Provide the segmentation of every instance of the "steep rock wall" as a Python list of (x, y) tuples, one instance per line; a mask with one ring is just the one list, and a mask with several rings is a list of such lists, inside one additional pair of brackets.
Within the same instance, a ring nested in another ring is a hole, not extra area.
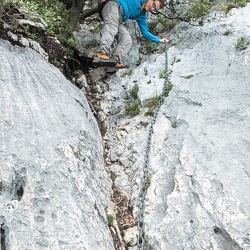
[(15, 47), (0, 39), (0, 139), (0, 216), (2, 248), (10, 250), (25, 249), (29, 250), (40, 249), (92, 249), (109, 250), (114, 248), (107, 224), (105, 210), (107, 206), (111, 188), (110, 182), (104, 168), (102, 141), (97, 124), (82, 93), (68, 81), (55, 67), (51, 65), (32, 50)]

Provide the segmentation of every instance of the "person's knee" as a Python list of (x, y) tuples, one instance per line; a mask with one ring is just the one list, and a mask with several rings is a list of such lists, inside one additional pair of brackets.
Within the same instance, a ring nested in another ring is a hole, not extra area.
[(123, 44), (124, 46), (131, 47), (132, 45), (132, 39), (129, 33), (123, 33), (125, 34), (120, 34), (120, 36), (118, 40), (119, 45), (120, 44)]

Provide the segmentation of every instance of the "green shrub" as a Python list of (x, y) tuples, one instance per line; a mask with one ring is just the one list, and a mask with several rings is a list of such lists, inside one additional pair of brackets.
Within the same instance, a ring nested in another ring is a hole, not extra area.
[(227, 12), (227, 6), (223, 3), (219, 2), (217, 5), (217, 10), (220, 11)]
[(151, 32), (155, 32), (154, 30), (158, 23), (162, 24), (162, 25), (164, 28), (163, 32), (168, 33), (172, 30), (171, 29), (179, 22), (176, 20), (171, 20), (167, 19), (163, 16), (158, 15), (156, 19), (148, 23), (148, 27)]
[(157, 18), (157, 22), (162, 24), (164, 27), (164, 32), (169, 33), (173, 28), (174, 27), (175, 27), (178, 22), (177, 20), (172, 20), (166, 19), (166, 18), (162, 16), (158, 16)]
[(154, 52), (155, 51), (155, 47), (153, 42), (149, 41), (147, 41), (144, 45), (144, 49), (146, 54), (150, 54)]
[(54, 36), (58, 36), (58, 39), (63, 42), (67, 42), (68, 39), (72, 33), (67, 22), (68, 18), (68, 11), (62, 1), (54, 0), (49, 0), (51, 1), (45, 0), (10, 0), (19, 8), (20, 12), (24, 13), (28, 19), (34, 22), (41, 22), (40, 16), (42, 17), (48, 26), (46, 32), (50, 35)]
[(113, 224), (115, 220), (115, 216), (111, 215), (109, 215), (108, 214), (107, 219), (109, 225), (113, 225)]
[(148, 190), (149, 187), (151, 183), (151, 178), (148, 174), (146, 181), (144, 185), (144, 190)]
[(133, 67), (128, 68), (130, 69), (125, 70), (125, 72), (121, 75), (123, 76), (127, 76), (125, 75), (130, 76), (131, 75), (133, 71)]
[(151, 116), (151, 118), (154, 114), (154, 110), (150, 108), (150, 110), (149, 108), (147, 112), (145, 112), (145, 116)]
[(202, 0), (204, 1), (195, 2), (191, 3), (188, 8), (184, 12), (182, 17), (186, 19), (187, 20), (191, 20), (195, 18), (199, 18), (203, 17), (209, 13), (211, 9), (212, 3), (209, 1)]
[(161, 97), (158, 95), (155, 96), (150, 98), (146, 101), (146, 107), (151, 108), (153, 109), (157, 107), (160, 99)]
[(159, 74), (159, 78), (166, 78), (171, 72), (171, 70), (167, 69), (162, 70)]
[(164, 95), (165, 96), (167, 97), (168, 96), (170, 91), (171, 91), (173, 86), (171, 82), (168, 82), (168, 83), (165, 90)]
[(245, 37), (242, 37), (238, 39), (235, 46), (237, 47), (235, 48), (242, 50), (246, 49), (249, 44), (249, 39)]
[(134, 100), (138, 99), (138, 94), (139, 88), (138, 84), (135, 84), (131, 90), (129, 91), (130, 95)]
[(125, 106), (125, 115), (133, 116), (137, 115), (140, 111), (140, 103), (139, 99), (135, 99), (137, 100), (134, 100), (132, 104)]
[(238, 4), (238, 6), (243, 7), (245, 7), (247, 4), (247, 2), (250, 2), (249, 0), (239, 0), (235, 1), (231, 0), (227, 0), (228, 3), (231, 4)]
[(229, 30), (227, 30), (222, 34), (226, 36), (227, 36), (231, 34), (233, 32)]
[(250, 1), (250, 0), (240, 0), (236, 1), (232, 0), (227, 0), (226, 3), (219, 2), (217, 6), (218, 8), (218, 10), (223, 11), (227, 13), (228, 12), (232, 9), (241, 7), (245, 7), (248, 1), (249, 3)]

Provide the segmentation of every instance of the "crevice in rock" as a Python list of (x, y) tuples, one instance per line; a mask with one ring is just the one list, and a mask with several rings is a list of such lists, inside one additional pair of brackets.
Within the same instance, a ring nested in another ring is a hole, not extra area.
[[(108, 173), (112, 182), (112, 191), (111, 200), (114, 205), (113, 210), (114, 210), (116, 222), (113, 225), (109, 223), (110, 232), (112, 236), (114, 245), (116, 250), (127, 250), (129, 246), (123, 238), (125, 234), (125, 230), (133, 227), (137, 225), (137, 221), (133, 217), (133, 208), (130, 200), (128, 196), (121, 192), (119, 188), (115, 185), (116, 175), (110, 169), (110, 164), (111, 164), (109, 156), (110, 150), (107, 139), (104, 139), (104, 154), (105, 166)], [(89, 104), (96, 119), (103, 138), (107, 137), (108, 124), (112, 118), (108, 117), (108, 115), (104, 113), (102, 109), (97, 107), (101, 107), (102, 97), (108, 87), (106, 82), (107, 74), (100, 69), (99, 74), (98, 72), (94, 81), (91, 72), (86, 73), (89, 88), (87, 90), (85, 94)], [(119, 161), (118, 164), (122, 164)]]
[(3, 182), (0, 182), (0, 196), (2, 194), (3, 190)]
[(0, 247), (1, 250), (7, 250), (9, 249), (8, 244), (9, 246), (8, 241), (8, 227), (6, 225), (6, 221), (4, 217), (2, 216), (0, 216), (0, 238), (1, 242)]
[(179, 97), (179, 100), (181, 100), (188, 104), (189, 105), (198, 106), (202, 106), (202, 103), (194, 101), (189, 98), (183, 97)]
[(6, 250), (5, 235), (4, 223), (1, 223), (1, 232), (0, 230), (1, 236), (1, 250)]
[(183, 124), (183, 123), (186, 124), (186, 122), (185, 121), (181, 119), (177, 119), (176, 117), (167, 117), (171, 123), (172, 128), (176, 128)]
[[(130, 201), (128, 197), (121, 192), (115, 185), (115, 180), (116, 176), (112, 171), (111, 173), (112, 185), (112, 189), (113, 193), (111, 199), (115, 206), (114, 211), (115, 209), (116, 218), (118, 226), (119, 231), (121, 232), (121, 236), (124, 237), (124, 231), (129, 228), (137, 225), (137, 221), (133, 218), (133, 208)], [(129, 246), (128, 246), (124, 240), (119, 238), (117, 234), (114, 234), (113, 230), (111, 230), (111, 233), (114, 240), (114, 244), (116, 249), (119, 250), (127, 250)]]
[(241, 250), (242, 248), (236, 243), (234, 239), (233, 240), (229, 234), (225, 229), (215, 226), (213, 229), (214, 230), (215, 238), (218, 244), (221, 248), (221, 249), (236, 250)]
[(22, 198), (24, 193), (24, 189), (26, 184), (26, 177), (16, 172), (15, 174), (15, 178), (12, 182), (11, 188), (10, 192), (13, 197), (14, 200), (16, 200), (20, 201)]
[(20, 201), (23, 195), (24, 191), (22, 186), (21, 185), (18, 189), (17, 187), (16, 193), (19, 201)]

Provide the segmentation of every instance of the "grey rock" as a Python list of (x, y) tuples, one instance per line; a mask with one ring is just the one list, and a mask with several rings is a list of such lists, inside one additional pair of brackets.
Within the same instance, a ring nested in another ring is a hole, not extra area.
[(0, 129), (1, 133), (0, 146), (0, 221), (2, 242), (7, 249), (61, 249), (101, 249), (114, 249), (106, 218), (105, 208), (109, 206), (109, 197), (111, 189), (111, 184), (104, 168), (102, 139), (95, 119), (92, 114), (87, 102), (81, 91), (71, 84), (55, 67), (51, 65), (35, 52), (30, 49), (14, 47), (8, 43), (0, 40)]
[[(250, 155), (247, 153), (250, 141), (249, 130), (250, 119), (249, 114), (250, 105), (249, 84), (250, 74), (248, 69), (249, 65), (250, 48), (240, 52), (235, 47), (235, 40), (240, 33), (250, 34), (249, 21), (245, 24), (250, 8), (250, 4), (246, 7), (238, 10), (224, 20), (208, 23), (201, 28), (194, 27), (187, 30), (177, 45), (169, 50), (169, 59), (179, 57), (179, 62), (170, 67), (172, 72), (170, 78), (174, 87), (166, 101), (158, 118), (166, 120), (165, 124), (170, 128), (163, 134), (163, 123), (155, 128), (156, 135), (153, 142), (153, 155), (151, 160), (153, 176), (148, 194), (146, 219), (148, 234), (147, 244), (153, 249), (223, 249), (250, 249), (249, 233), (250, 223), (250, 204), (249, 193), (250, 189), (249, 174)], [(228, 28), (235, 30), (234, 35), (228, 37), (222, 34)], [(167, 121), (171, 121), (171, 127)]]
[(155, 32), (160, 33), (164, 32), (166, 28), (162, 25), (164, 24), (158, 23), (155, 28), (154, 27)]
[[(250, 70), (250, 45), (244, 50), (238, 50), (235, 45), (239, 37), (249, 37), (250, 31), (250, 21), (249, 17), (250, 4), (243, 8), (234, 10), (226, 17), (207, 23), (202, 27), (188, 26), (184, 23), (177, 26), (170, 37), (176, 45), (168, 49), (168, 63), (171, 73), (168, 80), (173, 84), (173, 88), (160, 110), (153, 129), (149, 168), (150, 182), (146, 198), (145, 219), (145, 248), (154, 250), (209, 249), (229, 250), (250, 249), (250, 195), (250, 156), (249, 152), (250, 146), (250, 114)], [(138, 217), (138, 203), (143, 173), (145, 151), (147, 147), (147, 127), (139, 126), (140, 122), (145, 122), (144, 107), (141, 107), (141, 113), (135, 117), (117, 116), (110, 120), (109, 129), (110, 143), (110, 155), (114, 165), (111, 169), (117, 174), (117, 180), (122, 183), (121, 177), (125, 174), (124, 182), (129, 180), (131, 189), (129, 197), (132, 203), (134, 215)], [(146, 99), (161, 94), (164, 79), (159, 79), (159, 74), (165, 67), (165, 55), (154, 55), (135, 69), (130, 76), (124, 76), (120, 70), (109, 81), (110, 91), (105, 96), (121, 96), (130, 91), (135, 83), (139, 86), (138, 95), (143, 104)], [(129, 102), (118, 98), (110, 104), (110, 109), (120, 106), (125, 107)], [(223, 34), (226, 30), (233, 31), (228, 37)], [(121, 126), (125, 129), (126, 133), (118, 134)], [(128, 190), (120, 185), (119, 188), (129, 195)], [(143, 74), (146, 68), (147, 74)], [(119, 163), (120, 167), (114, 167)]]

